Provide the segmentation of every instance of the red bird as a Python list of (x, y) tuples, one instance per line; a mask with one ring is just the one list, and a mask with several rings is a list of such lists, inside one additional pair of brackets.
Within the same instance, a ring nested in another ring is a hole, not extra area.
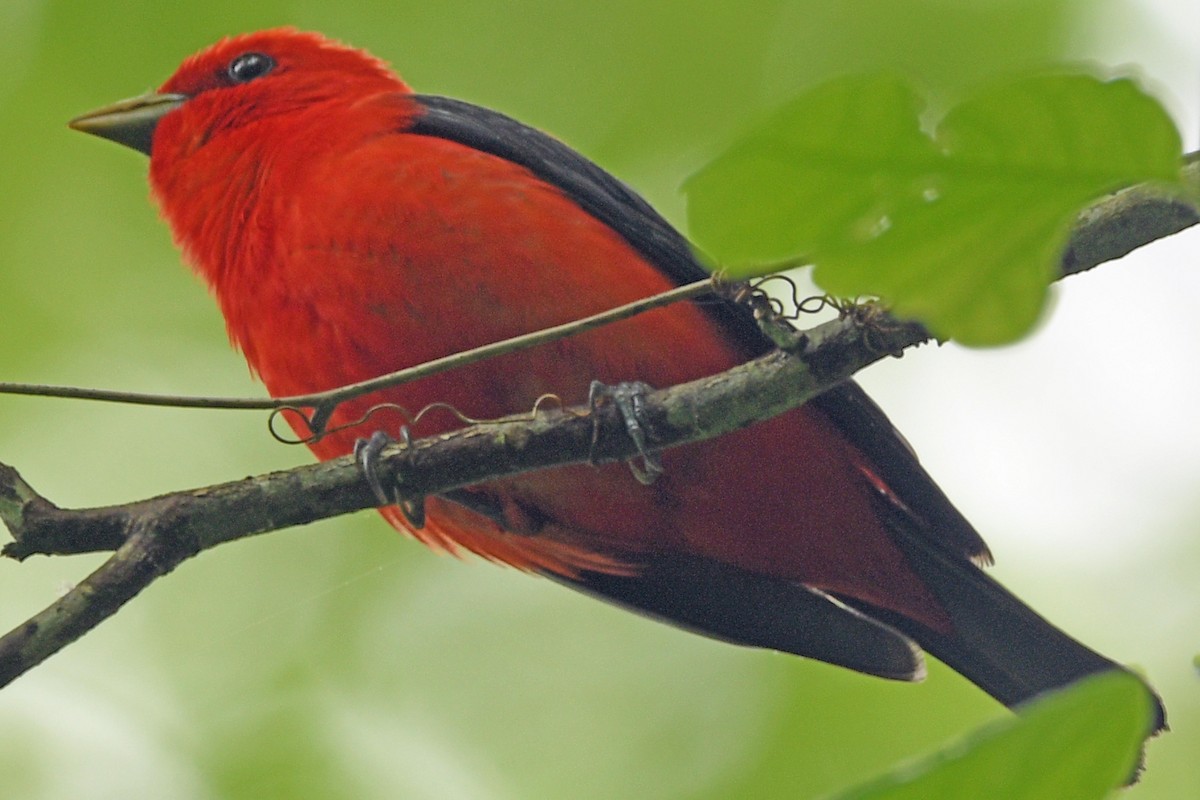
[[(148, 153), (153, 193), (188, 261), (209, 285), (224, 315), (230, 337), (274, 397), (325, 390), (589, 315), (707, 275), (685, 239), (632, 190), (565, 145), (498, 113), (448, 98), (415, 94), (379, 60), (317, 35), (276, 29), (225, 40), (186, 60), (160, 91), (81, 116), (72, 126)], [(925, 673), (918, 642), (1007, 706), (1117, 665), (1058, 631), (977, 567), (991, 558), (983, 541), (931, 480), (881, 412), (854, 382), (846, 381), (801, 408), (749, 429), (661, 453), (665, 474), (647, 487), (620, 465), (563, 467), (504, 479), (428, 501), (425, 526), (413, 527), (396, 507), (382, 509), (386, 519), (436, 549), (470, 553), (547, 576), (593, 595), (712, 637), (794, 653), (888, 678), (916, 680)], [(415, 410), (439, 401), (481, 420), (529, 410), (544, 392), (583, 403), (592, 380), (670, 385), (723, 371), (770, 347), (746, 312), (733, 304), (676, 304), (588, 333), (459, 369), (347, 403), (330, 424), (350, 423), (384, 400)], [(402, 420), (373, 421), (326, 436), (311, 447), (322, 460), (349, 454), (359, 439)], [(442, 417), (421, 423), (417, 433), (430, 435), (462, 423)]]

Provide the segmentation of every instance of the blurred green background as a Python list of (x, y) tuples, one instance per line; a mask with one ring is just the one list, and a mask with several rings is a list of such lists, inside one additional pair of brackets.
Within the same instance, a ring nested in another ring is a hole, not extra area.
[[(939, 664), (919, 687), (886, 683), (794, 658), (707, 642), (495, 566), (435, 557), (367, 513), (223, 547), (180, 567), (99, 629), (0, 693), (0, 798), (322, 798), (811, 797), (855, 782), (1007, 712)], [(665, 2), (367, 2), (332, 4), (301, 0), (166, 5), (146, 0), (4, 1), (0, 23), (0, 379), (209, 394), (258, 394), (239, 356), (228, 350), (219, 316), (200, 284), (186, 272), (147, 199), (144, 158), (66, 130), (65, 119), (159, 84), (183, 57), (222, 35), (282, 24), (320, 30), (390, 60), (417, 90), (453, 95), (493, 107), (556, 133), (637, 187), (673, 219), (683, 219), (678, 185), (737, 130), (812, 81), (840, 72), (889, 66), (915, 76), (944, 97), (993, 71), (1066, 58), (1123, 66), (1160, 92), (1196, 147), (1200, 20), (1191, 0), (1083, 2), (1016, 0)], [(1050, 618), (1096, 648), (1147, 670), (1167, 701), (1174, 731), (1150, 746), (1147, 776), (1132, 798), (1178, 798), (1200, 792), (1200, 697), (1191, 660), (1200, 647), (1200, 426), (1194, 414), (1200, 238), (1195, 230), (1060, 286), (1056, 312), (1029, 343), (995, 353), (928, 347), (862, 376), (998, 555), (997, 575)], [(54, 502), (74, 506), (121, 502), (308, 461), (307, 452), (275, 444), (258, 414), (171, 411), (0, 397), (0, 456)], [(17, 626), (100, 562), (95, 556), (0, 563), (0, 625)]]

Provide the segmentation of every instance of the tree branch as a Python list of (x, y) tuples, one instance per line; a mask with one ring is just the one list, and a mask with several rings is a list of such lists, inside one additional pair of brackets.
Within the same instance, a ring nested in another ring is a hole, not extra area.
[[(79, 510), (61, 509), (38, 494), (10, 467), (0, 465), (0, 516), (15, 538), (3, 551), (10, 558), (114, 550), (114, 556), (54, 604), (0, 639), (0, 686), (7, 684), (101, 622), (153, 581), (197, 553), (229, 541), (375, 506), (376, 502), (352, 459), (345, 458), (118, 506)], [(645, 402), (648, 445), (657, 450), (720, 435), (794, 408), (867, 365), (929, 338), (923, 327), (871, 310), (869, 314), (852, 313), (802, 333), (782, 323), (765, 320), (773, 339), (787, 347), (718, 375), (650, 393)], [(419, 497), (531, 470), (572, 463), (603, 463), (633, 458), (638, 454), (614, 408), (603, 405), (590, 414), (583, 410), (555, 410), (469, 427), (440, 436), (386, 449), (381, 457), (382, 478), (393, 479), (406, 497)], [(1200, 213), (1172, 192), (1136, 186), (1108, 197), (1083, 214), (1063, 259), (1063, 275), (1082, 271), (1200, 222)], [(1189, 190), (1200, 196), (1200, 164), (1193, 157), (1184, 172)]]
[(1117, 192), (1094, 204), (1081, 213), (1061, 261), (1063, 276), (1088, 270), (1102, 263), (1120, 258), (1140, 247), (1200, 223), (1200, 151), (1186, 156), (1182, 177), (1185, 190), (1191, 201), (1178, 193), (1153, 186), (1138, 185)]

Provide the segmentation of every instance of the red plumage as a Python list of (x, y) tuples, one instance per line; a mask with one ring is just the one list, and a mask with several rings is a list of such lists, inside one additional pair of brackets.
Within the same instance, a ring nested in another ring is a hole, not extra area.
[[(150, 175), (155, 195), (190, 261), (209, 283), (226, 318), (229, 334), (274, 396), (327, 389), (582, 317), (670, 288), (672, 282), (610, 229), (523, 167), (452, 141), (405, 133), (418, 110), (403, 84), (368, 61), (358, 72), (345, 70), (345, 52), (314, 39), (266, 34), (230, 40), (187, 63), (161, 90), (204, 98), (214, 74), (242, 51), (269, 50), (278, 64), (274, 80), (244, 85), (234, 114), (217, 91), (211, 103), (191, 101), (163, 119), (157, 130)], [(503, 531), (492, 521), (434, 500), (419, 539), (452, 551), (460, 548), (516, 566), (572, 573), (577, 567), (610, 563), (634, 568), (644, 552), (675, 548), (853, 596), (926, 621), (942, 623), (941, 611), (908, 569), (871, 510), (873, 487), (859, 472), (864, 459), (811, 411), (802, 409), (751, 430), (663, 454), (667, 474), (647, 489), (622, 468), (573, 467), (515, 478), (487, 486), (486, 493), (549, 520), (533, 536)], [(570, 403), (584, 402), (591, 381), (641, 380), (661, 387), (719, 372), (738, 363), (740, 353), (694, 305), (678, 305), (564, 340), (347, 403), (332, 424), (358, 419), (373, 404), (392, 401), (412, 410), (444, 401), (472, 418), (493, 418), (530, 409), (540, 395), (551, 391)], [(400, 420), (374, 417), (368, 426), (328, 436), (312, 447), (321, 459), (350, 453), (355, 439), (383, 424), (397, 431)], [(769, 483), (760, 479), (765, 462), (775, 474)], [(436, 423), (418, 427), (416, 435), (437, 432)], [(781, 448), (802, 457), (771, 458)]]

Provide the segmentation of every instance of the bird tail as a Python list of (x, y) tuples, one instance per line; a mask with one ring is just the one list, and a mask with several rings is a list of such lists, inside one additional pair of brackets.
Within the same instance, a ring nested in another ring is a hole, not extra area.
[[(953, 627), (948, 631), (939, 631), (885, 609), (863, 607), (862, 603), (847, 600), (871, 616), (895, 628), (1008, 707), (1019, 705), (1046, 691), (1062, 688), (1090, 675), (1111, 670), (1129, 670), (1068, 636), (965, 558), (937, 547), (927, 534), (911, 531), (901, 522), (893, 527), (895, 538), (912, 567), (948, 613)], [(1146, 686), (1154, 708), (1149, 736), (1166, 728), (1164, 706), (1151, 688)]]

